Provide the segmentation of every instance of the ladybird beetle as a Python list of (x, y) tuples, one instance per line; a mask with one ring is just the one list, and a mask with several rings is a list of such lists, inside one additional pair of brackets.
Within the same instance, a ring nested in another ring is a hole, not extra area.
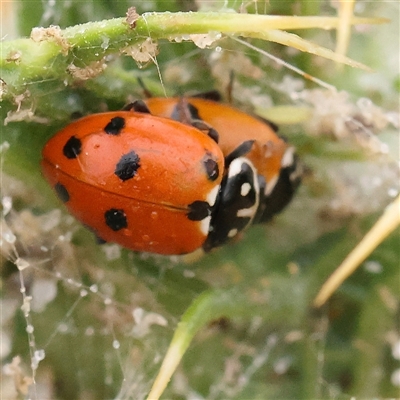
[(90, 115), (73, 122), (49, 140), (43, 150), (42, 168), (44, 175), (71, 213), (79, 220), (93, 230), (98, 237), (107, 242), (115, 242), (129, 249), (168, 255), (189, 253), (201, 247), (207, 251), (225, 242), (250, 224), (257, 213), (263, 197), (256, 169), (251, 160), (246, 157), (254, 142), (245, 140), (226, 156), (214, 139), (218, 136), (212, 128), (205, 133), (194, 127), (171, 119), (133, 111), (120, 111)]
[(302, 168), (298, 161), (293, 147), (288, 145), (277, 133), (277, 127), (272, 123), (259, 117), (250, 115), (231, 106), (219, 102), (220, 98), (219, 93), (214, 91), (192, 97), (158, 98), (152, 96), (144, 101), (137, 101), (129, 105), (127, 109), (134, 109), (154, 115), (166, 117), (202, 128), (202, 121), (216, 130), (218, 133), (219, 139), (218, 143), (224, 155), (234, 154), (235, 149), (249, 139), (254, 140), (251, 148), (245, 156), (254, 166), (259, 176), (259, 182), (263, 191), (263, 199), (259, 207), (257, 216), (254, 218), (254, 222), (265, 222), (271, 219), (273, 215), (281, 211), (291, 200), (301, 180)]

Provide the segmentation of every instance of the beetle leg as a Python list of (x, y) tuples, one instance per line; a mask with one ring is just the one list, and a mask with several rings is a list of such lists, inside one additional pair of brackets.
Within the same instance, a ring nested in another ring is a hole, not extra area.
[(225, 157), (225, 165), (228, 166), (232, 163), (231, 162), (237, 158), (241, 157), (248, 153), (251, 149), (255, 141), (256, 140), (249, 140), (242, 142), (239, 146)]
[(123, 107), (122, 111), (132, 111), (144, 113), (151, 114), (151, 113), (145, 102), (141, 100), (135, 100), (134, 102), (130, 103)]

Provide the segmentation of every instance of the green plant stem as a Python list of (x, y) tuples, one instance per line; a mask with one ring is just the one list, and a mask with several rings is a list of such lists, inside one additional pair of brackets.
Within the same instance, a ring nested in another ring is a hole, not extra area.
[(237, 287), (230, 291), (218, 290), (212, 290), (204, 292), (192, 303), (183, 316), (176, 329), (167, 353), (164, 359), (158, 375), (148, 396), (148, 400), (157, 400), (163, 392), (181, 359), (189, 346), (194, 336), (200, 329), (213, 320), (223, 317), (239, 316), (246, 311), (246, 294), (241, 291)]
[[(269, 31), (279, 29), (301, 29), (315, 27), (326, 29), (331, 29), (338, 25), (338, 19), (334, 17), (307, 17), (277, 16), (225, 13), (188, 13), (181, 12), (177, 13), (145, 13), (131, 26), (127, 23), (126, 18), (118, 18), (88, 23), (71, 27), (51, 33), (39, 41), (28, 38), (19, 39), (12, 41), (0, 43), (0, 61), (1, 77), (6, 86), (5, 96), (21, 93), (25, 90), (28, 83), (58, 78), (64, 80), (70, 76), (69, 69), (71, 65), (82, 68), (87, 67), (90, 63), (103, 60), (106, 56), (122, 52), (123, 50), (148, 38), (175, 40), (189, 39), (188, 35), (199, 34), (207, 34), (211, 32), (249, 36), (261, 37)], [(378, 18), (353, 18), (352, 23), (381, 23), (386, 21)], [(318, 55), (319, 45), (307, 50)], [(335, 59), (331, 54), (329, 58)]]

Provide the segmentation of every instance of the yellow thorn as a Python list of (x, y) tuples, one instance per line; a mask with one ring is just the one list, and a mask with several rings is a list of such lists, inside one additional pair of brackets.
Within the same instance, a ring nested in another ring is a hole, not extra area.
[(322, 286), (314, 301), (314, 307), (321, 307), (328, 299), (332, 294), (357, 268), (386, 238), (391, 233), (400, 225), (400, 196), (398, 196), (385, 210), (382, 215), (360, 242), (349, 254), (338, 268), (334, 272)]
[(336, 53), (344, 56), (347, 52), (349, 42), (351, 33), (351, 27), (355, 2), (354, 0), (341, 0), (339, 4), (339, 9), (338, 13), (339, 19), (339, 23), (337, 29), (337, 42), (335, 52)]

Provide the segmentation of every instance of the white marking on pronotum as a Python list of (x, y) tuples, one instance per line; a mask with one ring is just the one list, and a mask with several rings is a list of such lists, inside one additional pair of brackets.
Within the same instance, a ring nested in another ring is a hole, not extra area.
[(246, 196), (247, 196), (251, 189), (251, 185), (250, 184), (246, 182), (247, 183), (244, 183), (241, 187), (241, 196), (245, 197)]
[(210, 229), (211, 216), (208, 216), (206, 217), (200, 221), (200, 230), (206, 237), (209, 233)]
[(206, 197), (206, 200), (210, 206), (213, 206), (215, 204), (220, 187), (219, 184), (212, 189), (211, 190)]
[(278, 181), (279, 177), (278, 173), (277, 175), (274, 176), (270, 181), (266, 183), (266, 186), (264, 192), (265, 196), (269, 196), (272, 192), (275, 186)]
[(295, 149), (292, 147), (288, 147), (285, 152), (282, 158), (281, 163), (281, 167), (284, 168), (288, 167), (294, 164), (294, 155)]
[[(258, 209), (259, 205), (260, 195), (259, 197), (260, 189), (258, 181), (256, 169), (250, 160), (244, 157), (240, 157), (234, 160), (233, 160), (229, 167), (228, 178), (230, 178), (236, 175), (240, 174), (243, 163), (249, 165), (252, 171), (253, 175), (253, 186), (255, 193), (255, 201), (254, 205), (248, 208), (241, 209), (237, 211), (237, 217), (242, 218), (246, 217), (250, 219), (247, 226), (251, 223)], [(241, 186), (241, 194), (246, 191), (248, 185), (249, 190), (253, 189), (252, 188), (251, 184), (247, 182)]]
[(230, 163), (228, 173), (228, 178), (232, 178), (233, 176), (238, 175), (241, 173), (241, 167), (244, 162), (250, 163), (253, 168), (253, 166), (249, 160), (243, 157), (240, 157), (235, 159)]
[[(282, 168), (287, 168), (294, 165), (295, 164), (294, 153), (295, 155), (295, 150), (293, 147), (289, 147), (285, 152), (282, 159), (281, 164)], [(294, 170), (292, 172), (289, 177), (291, 182), (292, 182), (296, 180), (300, 177), (301, 177), (303, 173), (303, 169), (301, 163), (297, 163)]]
[(291, 182), (293, 182), (297, 180), (302, 177), (302, 176), (304, 172), (303, 166), (301, 163), (297, 163), (294, 170), (290, 175), (289, 177)]
[[(295, 147), (288, 147), (285, 151), (282, 157), (281, 162), (281, 169), (288, 168), (294, 165), (295, 161), (294, 155), (295, 153)], [(267, 182), (264, 192), (265, 196), (270, 196), (277, 183), (279, 179), (280, 174), (276, 174), (269, 182)], [(300, 176), (301, 176), (302, 170), (298, 165), (297, 167), (290, 176), (290, 180), (293, 182), (295, 180)]]

